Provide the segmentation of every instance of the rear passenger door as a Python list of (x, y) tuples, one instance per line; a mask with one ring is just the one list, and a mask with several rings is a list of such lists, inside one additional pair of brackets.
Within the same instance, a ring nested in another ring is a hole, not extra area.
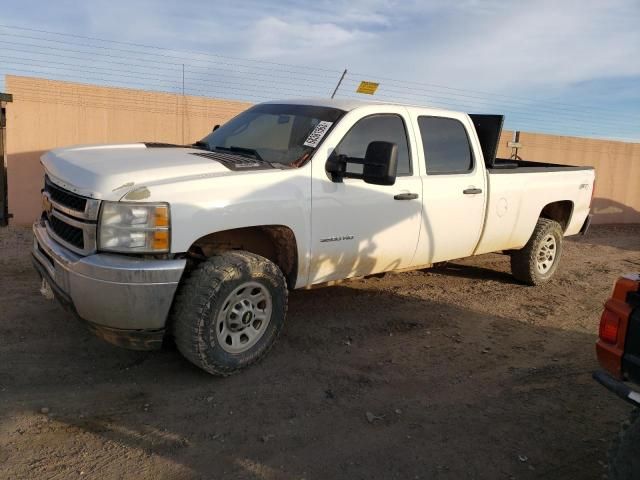
[(419, 265), (465, 257), (473, 254), (480, 237), (484, 221), (485, 200), (487, 195), (486, 178), (482, 158), (476, 160), (471, 142), (477, 142), (471, 122), (466, 115), (461, 114), (457, 117), (422, 115), (418, 113), (412, 117), (417, 138), (423, 193), (423, 223), (414, 264)]

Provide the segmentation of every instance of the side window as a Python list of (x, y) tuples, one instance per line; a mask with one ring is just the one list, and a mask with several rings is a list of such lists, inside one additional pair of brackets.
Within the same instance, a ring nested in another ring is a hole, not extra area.
[(418, 121), (426, 163), (426, 173), (431, 174), (457, 174), (470, 172), (473, 168), (473, 157), (467, 133), (462, 123), (457, 120), (449, 118), (420, 116)]
[[(400, 116), (392, 114), (382, 114), (367, 117), (357, 122), (348, 132), (337, 147), (334, 153), (356, 158), (364, 158), (369, 143), (376, 141), (385, 141), (397, 144), (398, 148), (398, 159), (397, 176), (408, 176), (412, 174), (407, 135), (403, 120)], [(362, 173), (362, 165), (348, 164), (348, 171), (352, 173)]]

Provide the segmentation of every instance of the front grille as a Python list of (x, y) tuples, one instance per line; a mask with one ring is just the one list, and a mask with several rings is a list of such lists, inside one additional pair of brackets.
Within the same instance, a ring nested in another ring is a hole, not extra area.
[(47, 176), (45, 179), (45, 186), (44, 190), (49, 194), (52, 201), (65, 207), (80, 212), (84, 212), (87, 204), (87, 199), (62, 188), (52, 183)]
[(48, 220), (52, 230), (60, 239), (80, 249), (84, 249), (84, 239), (83, 230), (66, 223), (55, 216), (49, 216)]
[(89, 255), (95, 253), (96, 247), (97, 220), (100, 206), (100, 201), (94, 198), (84, 197), (63, 188), (53, 183), (46, 174), (43, 192), (43, 219), (47, 221), (46, 228), (50, 235), (54, 237), (57, 242), (76, 253), (82, 255)]

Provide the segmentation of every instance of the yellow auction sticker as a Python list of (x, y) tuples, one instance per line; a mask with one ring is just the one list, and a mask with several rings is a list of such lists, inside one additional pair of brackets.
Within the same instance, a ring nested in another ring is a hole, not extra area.
[(363, 81), (361, 81), (361, 82), (357, 89), (357, 93), (359, 93), (373, 95), (376, 91), (379, 85), (379, 83)]

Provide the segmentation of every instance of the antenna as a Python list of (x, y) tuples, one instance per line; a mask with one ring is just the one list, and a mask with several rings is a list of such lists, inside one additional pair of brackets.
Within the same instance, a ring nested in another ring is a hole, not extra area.
[(347, 73), (347, 69), (345, 69), (342, 74), (331, 96), (331, 98), (332, 100), (335, 96), (341, 84)]

